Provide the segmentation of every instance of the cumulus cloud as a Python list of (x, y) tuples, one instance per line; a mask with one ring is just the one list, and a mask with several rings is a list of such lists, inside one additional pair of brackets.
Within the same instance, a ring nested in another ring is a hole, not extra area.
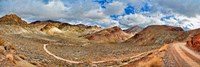
[(60, 18), (64, 16), (65, 11), (67, 11), (67, 7), (65, 7), (63, 3), (61, 1), (57, 0), (53, 0), (51, 1), (47, 4), (44, 3), (40, 0), (19, 0), (21, 1), (17, 0), (1, 0), (0, 3), (1, 3), (0, 5), (2, 12), (0, 12), (6, 14), (11, 13), (15, 13), (21, 16), (27, 17), (32, 16), (38, 17), (41, 18), (47, 18), (56, 19)]
[(83, 15), (87, 18), (96, 19), (104, 19), (108, 16), (105, 16), (101, 9), (94, 9), (92, 10), (91, 10), (84, 14), (86, 15)]
[[(0, 16), (2, 16), (6, 14), (15, 13), (21, 17), (25, 20), (32, 22), (32, 21), (41, 20), (59, 20), (61, 21), (75, 24), (80, 23), (90, 25), (98, 25), (103, 27), (120, 26), (126, 28), (130, 27), (134, 25), (139, 25), (143, 27), (145, 27), (149, 25), (168, 25), (175, 26), (186, 27), (191, 29), (198, 28), (200, 24), (199, 20), (200, 18), (200, 7), (197, 6), (200, 2), (200, 1), (194, 0), (141, 0), (110, 0), (104, 4), (103, 3), (104, 9), (102, 6), (99, 2), (95, 2), (95, 0), (44, 0), (32, 0), (0, 0)], [(124, 9), (128, 7), (129, 6), (133, 7), (134, 13), (126, 14), (126, 10)], [(172, 18), (167, 18), (164, 20), (160, 20), (164, 17), (168, 16), (170, 15), (174, 15), (174, 17)], [(148, 4), (151, 8), (149, 8), (144, 4)], [(149, 9), (145, 12), (141, 10), (146, 10), (144, 9)], [(100, 1), (102, 0), (97, 0)]]
[(105, 7), (107, 7), (104, 12), (106, 15), (118, 15), (123, 13), (124, 11), (125, 6), (124, 5), (122, 2), (116, 1), (112, 3), (110, 3)]
[(156, 0), (159, 5), (161, 5), (161, 7), (168, 9), (168, 8), (175, 12), (179, 13), (180, 14), (187, 15), (185, 16), (193, 17), (197, 15), (200, 15), (200, 7), (199, 6), (200, 0)]
[(121, 23), (122, 24), (130, 27), (135, 25), (139, 25), (145, 27), (149, 25), (164, 25), (165, 23), (160, 20), (161, 16), (157, 15), (158, 16), (151, 17), (140, 14), (129, 14), (131, 15), (121, 16), (119, 19), (119, 20)]

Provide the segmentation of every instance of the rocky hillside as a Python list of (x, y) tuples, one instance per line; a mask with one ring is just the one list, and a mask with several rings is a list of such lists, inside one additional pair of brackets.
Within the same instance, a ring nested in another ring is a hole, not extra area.
[(48, 33), (46, 34), (50, 34), (61, 33), (63, 32), (59, 29), (58, 29), (56, 25), (60, 25), (58, 24), (47, 24), (47, 25), (40, 29), (42, 31)]
[(136, 35), (132, 37), (126, 41), (126, 43), (138, 45), (161, 45), (165, 43), (169, 43), (173, 42), (176, 38), (184, 32), (184, 30), (182, 28), (178, 27), (169, 26), (161, 25), (151, 25), (153, 26), (149, 26), (144, 29), (140, 32), (136, 34), (134, 34)]
[(92, 32), (101, 30), (101, 28), (97, 26), (88, 26), (81, 24), (73, 25), (68, 23), (64, 23), (62, 24), (58, 27), (58, 28), (64, 31), (69, 31), (83, 33), (88, 32)]
[(27, 22), (26, 22), (19, 17), (15, 14), (9, 14), (11, 15), (6, 15), (0, 18), (0, 32), (3, 33), (8, 33), (6, 34), (10, 33), (17, 34), (26, 32), (28, 31), (24, 28), (29, 26), (28, 25)]
[(135, 25), (137, 26), (134, 26), (123, 31), (125, 31), (125, 32), (133, 34), (133, 35), (141, 31), (142, 31), (143, 28), (139, 26)]
[(28, 23), (24, 21), (19, 17), (15, 14), (9, 14), (11, 15), (6, 15), (0, 18), (0, 24), (4, 24), (13, 25), (26, 25)]
[[(47, 30), (51, 31), (49, 30), (53, 31), (51, 30), (53, 29), (55, 30), (56, 28), (58, 32), (59, 29), (60, 31), (71, 32), (86, 33), (88, 33), (92, 31), (97, 31), (101, 30), (101, 28), (96, 26), (88, 26), (81, 24), (74, 25), (72, 24), (61, 22), (59, 21), (48, 20), (44, 21), (36, 21), (29, 24), (32, 26), (36, 26), (34, 27), (40, 28), (41, 31), (49, 31)], [(52, 28), (52, 29), (49, 29), (51, 28)]]
[(192, 37), (195, 35), (198, 35), (196, 34), (200, 33), (200, 28), (198, 29), (197, 29), (186, 31), (180, 35), (175, 39), (178, 41), (187, 41)]
[(187, 41), (187, 45), (186, 46), (196, 51), (200, 52), (200, 33), (199, 33), (193, 37), (189, 40)]
[(120, 28), (116, 26), (115, 27), (104, 29), (100, 31), (90, 34), (89, 34), (85, 36), (84, 37), (89, 40), (92, 40), (100, 42), (123, 42), (123, 41), (128, 39), (128, 37), (129, 39), (131, 35), (125, 32)]
[(17, 51), (16, 46), (15, 45), (8, 42), (5, 42), (1, 37), (0, 40), (0, 55), (1, 61), (0, 62), (0, 66), (7, 67), (37, 67), (30, 62), (28, 62), (26, 58), (28, 58), (26, 56), (22, 54), (18, 54)]
[[(35, 22), (30, 23), (29, 25), (33, 28), (39, 29), (38, 30), (40, 30), (43, 28), (47, 25), (49, 26), (49, 25), (57, 26), (58, 27), (58, 25), (62, 24), (62, 22), (59, 22), (59, 21), (53, 21), (53, 20), (45, 20), (45, 21), (35, 21)], [(48, 25), (48, 24), (50, 24)]]

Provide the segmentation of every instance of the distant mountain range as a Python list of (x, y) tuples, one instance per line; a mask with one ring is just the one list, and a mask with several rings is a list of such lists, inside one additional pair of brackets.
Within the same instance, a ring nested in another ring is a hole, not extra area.
[[(51, 33), (51, 34), (56, 33), (61, 33), (64, 31), (68, 31), (81, 33), (83, 34), (79, 36), (82, 36), (89, 40), (92, 40), (104, 42), (121, 42), (125, 41), (127, 43), (137, 43), (137, 45), (146, 45), (159, 44), (168, 43), (172, 42), (176, 40), (182, 41), (183, 40), (187, 40), (187, 38), (192, 36), (196, 34), (197, 31), (198, 33), (200, 29), (197, 29), (188, 31), (184, 31), (182, 28), (178, 27), (162, 25), (152, 25), (145, 28), (144, 29), (138, 26), (137, 25), (132, 27), (125, 30), (123, 30), (120, 28), (116, 26), (115, 27), (103, 29), (97, 26), (88, 26), (83, 24), (73, 25), (68, 23), (64, 23), (59, 21), (48, 20), (44, 21), (36, 21), (29, 24), (21, 19), (21, 18), (14, 14), (9, 14), (11, 15), (6, 15), (1, 18), (0, 19), (0, 24), (15, 25), (25, 25), (27, 26), (36, 28), (42, 32)], [(27, 30), (26, 28), (25, 30)]]

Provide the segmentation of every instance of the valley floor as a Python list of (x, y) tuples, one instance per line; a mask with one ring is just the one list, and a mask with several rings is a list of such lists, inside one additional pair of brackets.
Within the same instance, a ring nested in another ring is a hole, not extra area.
[[(60, 36), (55, 35), (35, 34), (4, 34), (0, 36), (3, 37), (6, 41), (16, 45), (17, 51), (17, 53), (27, 56), (27, 60), (30, 62), (35, 63), (46, 66), (50, 65), (50, 66), (54, 65), (55, 66), (60, 66), (58, 65), (65, 66), (92, 66), (119, 66), (126, 64), (131, 61), (141, 58), (146, 55), (152, 50), (159, 48), (161, 46), (140, 46), (125, 44), (120, 44), (98, 43), (92, 42), (82, 39), (82, 41), (80, 41), (81, 39), (77, 41), (78, 38), (74, 37), (74, 38), (69, 37), (71, 38)], [(67, 62), (63, 60), (73, 61), (77, 61), (75, 62)], [(60, 58), (64, 59), (65, 60), (57, 59)], [(76, 63), (76, 62), (80, 62), (81, 63)], [(49, 45), (44, 45), (47, 44)], [(56, 56), (57, 58), (54, 57)]]

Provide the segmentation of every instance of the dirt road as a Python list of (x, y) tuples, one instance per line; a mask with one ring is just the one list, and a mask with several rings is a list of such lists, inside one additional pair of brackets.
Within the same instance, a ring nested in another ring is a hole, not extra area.
[[(57, 56), (49, 51), (47, 48), (48, 47), (46, 46), (50, 44), (45, 44), (44, 43), (43, 48), (45, 51), (47, 53), (55, 58), (59, 60), (65, 61), (69, 63), (80, 64), (78, 63), (83, 63), (85, 62), (78, 61), (74, 61), (65, 59), (61, 57)], [(151, 53), (155, 51), (156, 50), (151, 50), (153, 51), (149, 51), (147, 52), (141, 53), (137, 55), (129, 57), (129, 59), (133, 59), (128, 62), (125, 62), (120, 65), (125, 65), (132, 61), (143, 57), (146, 56)], [(126, 59), (109, 59), (109, 60), (95, 61), (91, 61), (91, 63), (95, 64), (107, 62), (112, 61), (122, 61)]]
[(43, 49), (50, 55), (56, 58), (57, 59), (71, 63), (77, 63), (75, 64), (82, 63), (84, 62), (75, 61), (67, 60), (58, 56), (57, 56), (49, 51), (48, 51), (46, 47), (48, 44), (44, 44)]
[(167, 52), (166, 57), (164, 60), (165, 64), (165, 67), (200, 67), (200, 57), (199, 53), (195, 52), (194, 51), (190, 49), (185, 46), (187, 44), (185, 43), (172, 43)]

